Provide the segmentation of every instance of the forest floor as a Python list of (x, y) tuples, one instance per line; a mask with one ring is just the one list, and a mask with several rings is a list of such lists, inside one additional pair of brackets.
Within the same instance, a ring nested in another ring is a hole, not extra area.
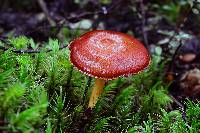
[[(59, 48), (61, 52), (55, 58), (59, 61), (66, 57), (59, 55), (68, 53), (61, 50), (66, 49), (71, 40), (88, 31), (98, 29), (103, 29), (123, 32), (132, 35), (142, 41), (151, 54), (153, 59), (152, 67), (156, 64), (154, 68), (150, 68), (149, 72), (139, 77), (118, 80), (107, 84), (105, 88), (110, 92), (109, 87), (118, 85), (116, 91), (111, 91), (110, 101), (115, 101), (118, 93), (127, 93), (121, 91), (125, 88), (133, 86), (132, 82), (138, 82), (134, 84), (139, 84), (139, 78), (150, 75), (154, 75), (152, 80), (147, 78), (146, 83), (141, 84), (147, 85), (156, 87), (161, 82), (162, 86), (167, 85), (166, 93), (172, 101), (169, 105), (168, 101), (164, 107), (158, 106), (167, 110), (171, 111), (180, 109), (185, 110), (181, 114), (184, 120), (188, 117), (183, 115), (187, 109), (186, 101), (191, 100), (199, 110), (200, 86), (200, 16), (199, 18), (200, 3), (188, 1), (182, 2), (165, 1), (149, 2), (146, 0), (133, 1), (129, 0), (117, 0), (113, 1), (107, 0), (102, 0), (98, 1), (92, 0), (85, 0), (81, 1), (77, 0), (58, 0), (56, 1), (52, 0), (48, 2), (43, 0), (28, 1), (24, 0), (21, 2), (17, 0), (9, 0), (5, 1), (0, 1), (0, 49), (2, 57), (0, 59), (1, 63), (0, 72), (2, 73), (8, 70), (5, 66), (9, 67), (12, 63), (5, 65), (7, 61), (3, 61), (7, 51), (15, 53), (16, 62), (19, 61), (16, 67), (19, 67), (24, 62), (19, 60), (24, 53), (29, 55), (27, 58), (36, 58), (48, 57), (48, 55), (43, 55), (43, 48), (47, 48), (46, 43), (51, 48), (45, 51), (54, 58), (51, 52), (54, 52), (54, 46), (48, 43), (58, 43), (53, 39), (58, 39), (60, 43)], [(77, 109), (76, 111), (69, 109), (73, 113), (72, 121), (64, 125), (56, 125), (56, 121), (50, 122), (53, 126), (51, 132), (60, 130), (69, 132), (73, 132), (69, 127), (77, 128), (77, 132), (81, 132), (85, 131), (90, 132), (98, 130), (98, 126), (102, 127), (100, 123), (93, 127), (94, 124), (97, 120), (102, 122), (108, 122), (116, 126), (111, 114), (112, 109), (103, 107), (96, 108), (97, 112), (100, 112), (99, 119), (96, 114), (89, 113), (83, 108), (80, 109), (76, 104), (71, 106)], [(66, 83), (61, 84), (62, 78), (60, 82), (56, 78), (44, 83), (44, 88), (56, 88), (60, 85), (64, 88), (70, 86), (71, 90), (75, 86), (87, 83), (87, 77), (82, 76), (79, 72), (75, 72), (76, 77), (67, 79)], [(8, 119), (10, 119), (8, 114), (1, 114), (0, 121), (0, 130), (9, 127), (11, 131), (25, 131), (26, 127), (19, 126), (6, 124)], [(34, 47), (29, 41), (27, 46), (16, 46), (13, 38), (20, 36), (30, 38), (34, 41)], [(44, 77), (40, 83), (52, 76), (52, 75), (39, 67), (35, 71), (43, 73), (40, 76)], [(48, 103), (54, 106), (57, 104), (49, 100), (49, 95), (55, 97), (60, 91), (58, 89), (56, 94), (52, 92), (48, 92)], [(199, 119), (200, 114), (196, 113), (197, 117), (196, 126), (194, 126), (194, 132), (199, 131), (200, 123)], [(57, 65), (68, 68), (67, 75), (71, 75), (76, 70), (72, 70), (70, 65), (63, 66), (58, 63)], [(156, 111), (141, 107), (143, 113), (139, 114), (139, 117), (142, 117), (145, 111), (149, 113)], [(122, 131), (120, 127), (109, 130), (106, 128), (102, 132)], [(66, 98), (65, 101), (74, 101), (79, 104), (81, 98), (73, 100)], [(135, 97), (144, 96), (144, 101), (145, 97), (143, 94), (133, 92)], [(137, 128), (131, 129), (123, 125), (127, 130), (126, 131), (134, 132)], [(138, 119), (137, 124), (148, 119), (145, 115), (144, 119)], [(72, 103), (63, 102), (65, 108), (71, 105)], [(43, 124), (34, 123), (33, 128)], [(77, 90), (74, 95), (77, 93), (84, 93), (83, 91)], [(58, 115), (66, 115), (67, 110)], [(71, 92), (66, 92), (65, 95), (72, 95)], [(81, 125), (69, 123), (75, 121)], [(151, 91), (143, 92), (150, 95)], [(21, 83), (27, 83), (19, 78)], [(142, 103), (144, 105), (151, 106), (151, 104)], [(64, 99), (61, 95), (60, 103)], [(81, 83), (74, 80), (83, 80)], [(117, 108), (117, 104), (112, 106)], [(49, 118), (56, 117), (50, 115)], [(82, 116), (79, 120), (77, 116)], [(32, 70), (28, 70), (27, 73), (31, 72)], [(13, 82), (14, 78), (9, 79)], [(45, 115), (44, 119), (49, 115)], [(79, 109), (83, 111), (78, 112)], [(90, 120), (94, 117), (94, 120)]]

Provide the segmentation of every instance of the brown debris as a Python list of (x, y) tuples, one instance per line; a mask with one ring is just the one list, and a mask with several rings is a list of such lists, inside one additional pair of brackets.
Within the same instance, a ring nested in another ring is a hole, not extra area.
[(182, 76), (180, 81), (180, 85), (182, 92), (183, 90), (183, 95), (186, 97), (195, 97), (200, 95), (200, 70), (196, 68), (194, 69), (193, 69), (189, 71), (188, 71), (184, 74)]
[(196, 54), (190, 53), (186, 53), (188, 54), (180, 55), (179, 58), (180, 60), (186, 63), (192, 62), (196, 57)]

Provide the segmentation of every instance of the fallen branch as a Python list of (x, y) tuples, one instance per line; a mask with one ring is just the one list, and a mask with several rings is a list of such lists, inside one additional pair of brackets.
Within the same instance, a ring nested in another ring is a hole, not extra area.
[[(43, 51), (37, 50), (17, 50), (9, 48), (6, 48), (2, 46), (0, 46), (0, 50), (6, 51), (9, 50), (15, 53), (20, 54), (24, 54), (26, 53), (31, 54), (36, 53), (40, 53)], [(63, 46), (58, 49), (60, 50), (65, 48), (68, 46)], [(53, 50), (51, 49), (47, 50), (44, 52), (50, 52)]]

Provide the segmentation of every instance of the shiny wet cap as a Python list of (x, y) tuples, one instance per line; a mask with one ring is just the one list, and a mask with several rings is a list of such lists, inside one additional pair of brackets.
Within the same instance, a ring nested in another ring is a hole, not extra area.
[(70, 47), (69, 47), (71, 52), (70, 55), (70, 59), (74, 66), (83, 73), (88, 75), (92, 77), (104, 79), (108, 80), (123, 76), (128, 76), (132, 74), (136, 74), (148, 67), (150, 63), (150, 56), (147, 49), (143, 45), (142, 43), (131, 36), (123, 33), (113, 31), (105, 30), (94, 30), (84, 34), (78, 38), (71, 42)]

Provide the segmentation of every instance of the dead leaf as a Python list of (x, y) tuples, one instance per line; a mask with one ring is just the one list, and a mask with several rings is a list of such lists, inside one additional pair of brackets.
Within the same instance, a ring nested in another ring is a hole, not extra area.
[(180, 85), (181, 89), (183, 92), (183, 93), (186, 97), (197, 96), (200, 94), (200, 70), (196, 68), (191, 70), (183, 74), (180, 80)]
[(186, 63), (188, 63), (192, 61), (196, 58), (196, 54), (192, 53), (186, 53), (188, 54), (180, 55), (179, 58), (180, 60)]

